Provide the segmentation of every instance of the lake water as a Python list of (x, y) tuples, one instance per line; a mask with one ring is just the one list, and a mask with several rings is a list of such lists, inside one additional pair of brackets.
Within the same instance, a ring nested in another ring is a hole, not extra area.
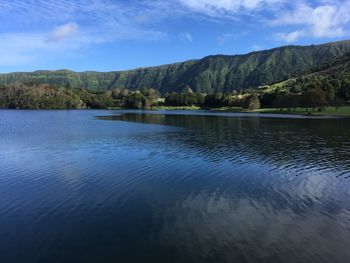
[(127, 262), (283, 262), (350, 263), (350, 119), (276, 118), (266, 115), (228, 114), (197, 112), (87, 111), (31, 111), (1, 110), (0, 115), (0, 262)]

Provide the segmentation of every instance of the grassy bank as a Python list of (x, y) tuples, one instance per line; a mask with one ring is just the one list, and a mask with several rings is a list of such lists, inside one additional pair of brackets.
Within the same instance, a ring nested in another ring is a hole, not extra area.
[(295, 110), (289, 111), (285, 110), (281, 111), (280, 109), (274, 108), (266, 108), (249, 111), (243, 109), (239, 107), (224, 107), (210, 108), (206, 108), (195, 106), (157, 106), (152, 108), (155, 110), (209, 110), (213, 111), (232, 112), (248, 112), (246, 113), (252, 112), (259, 113), (282, 114), (299, 114), (303, 115), (324, 116), (350, 116), (350, 106), (340, 107), (338, 110), (334, 107), (326, 107), (323, 111), (319, 112), (317, 110), (313, 111), (310, 108), (307, 112), (305, 108), (298, 108), (294, 111)]
[(312, 110), (306, 111), (306, 109), (304, 108), (297, 108), (296, 110), (288, 111), (287, 110), (281, 111), (280, 109), (272, 108), (259, 109), (254, 111), (254, 112), (265, 113), (288, 114), (301, 114), (305, 115), (326, 116), (350, 116), (350, 106), (345, 106), (347, 107), (340, 107), (338, 110), (334, 107), (326, 107), (323, 111), (319, 112), (317, 110), (313, 111)]
[(198, 106), (155, 106), (151, 109), (156, 110), (199, 110), (202, 108)]

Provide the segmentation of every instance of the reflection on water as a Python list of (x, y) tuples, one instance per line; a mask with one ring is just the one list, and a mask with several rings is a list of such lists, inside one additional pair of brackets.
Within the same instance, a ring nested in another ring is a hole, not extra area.
[[(350, 121), (346, 119), (262, 118), (238, 114), (212, 116), (201, 112), (196, 115), (181, 112), (157, 114), (127, 111), (111, 116), (109, 111), (0, 111), (0, 262), (266, 262), (350, 262), (350, 230)], [(93, 118), (98, 115), (109, 117)]]
[(155, 114), (129, 114), (101, 117), (101, 119), (123, 121), (150, 124), (156, 124), (186, 128), (186, 137), (181, 133), (169, 136), (165, 133), (165, 138), (160, 137), (158, 133), (153, 136), (137, 137), (145, 143), (164, 142), (163, 148), (170, 143), (183, 144), (184, 150), (195, 147), (196, 154), (208, 159), (208, 161), (217, 161), (228, 160), (232, 162), (241, 161), (252, 163), (257, 161), (264, 163), (268, 162), (269, 168), (285, 171), (297, 167), (304, 170), (293, 174), (297, 175), (304, 174), (306, 166), (309, 173), (311, 170), (327, 172), (338, 172), (337, 176), (349, 177), (350, 165), (350, 120), (344, 119), (313, 120), (297, 119), (290, 119), (284, 120), (273, 118), (268, 119), (254, 118), (232, 118), (217, 116), (203, 116)]

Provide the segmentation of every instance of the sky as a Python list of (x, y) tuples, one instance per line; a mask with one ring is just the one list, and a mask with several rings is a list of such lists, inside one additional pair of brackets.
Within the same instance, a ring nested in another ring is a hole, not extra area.
[(98, 71), (113, 71), (165, 64), (200, 58), (210, 55), (219, 54), (235, 55), (287, 45), (309, 45), (341, 40), (350, 38), (350, 0), (234, 0), (88, 0), (0, 0), (0, 72), (29, 71), (44, 69), (69, 69), (77, 71), (93, 70)]

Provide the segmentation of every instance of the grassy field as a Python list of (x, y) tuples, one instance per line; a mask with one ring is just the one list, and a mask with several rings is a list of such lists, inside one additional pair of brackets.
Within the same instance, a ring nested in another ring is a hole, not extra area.
[(156, 110), (200, 110), (201, 108), (202, 107), (194, 106), (156, 106), (151, 109)]

